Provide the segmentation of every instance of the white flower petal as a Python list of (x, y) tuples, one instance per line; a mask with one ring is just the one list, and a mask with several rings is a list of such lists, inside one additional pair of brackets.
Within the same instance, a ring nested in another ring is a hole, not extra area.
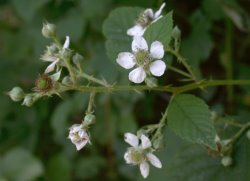
[(126, 153), (125, 151), (124, 158), (127, 164), (131, 164), (132, 162), (131, 163), (130, 153), (127, 151)]
[(159, 9), (159, 10), (155, 12), (154, 17), (154, 19), (156, 19), (161, 15), (162, 11), (166, 4), (164, 2)]
[(69, 129), (70, 129), (70, 133), (75, 133), (81, 130), (82, 129), (82, 125), (80, 124), (76, 124), (72, 125)]
[(132, 36), (142, 36), (144, 34), (145, 30), (145, 28), (144, 28), (140, 25), (136, 25), (131, 28), (127, 30), (127, 35)]
[(66, 38), (65, 42), (63, 46), (63, 50), (64, 49), (68, 48), (70, 43), (70, 40), (69, 36), (66, 36)]
[(158, 59), (162, 59), (164, 56), (164, 47), (162, 43), (158, 41), (154, 41), (151, 45), (150, 50), (150, 56), (153, 58)]
[(150, 64), (150, 73), (151, 71), (152, 75), (157, 76), (158, 76), (158, 77), (163, 75), (166, 69), (166, 65), (165, 62), (162, 61), (162, 60), (158, 60), (153, 62)]
[(140, 139), (141, 139), (142, 148), (145, 149), (150, 148), (152, 146), (151, 142), (148, 137), (143, 134), (142, 134)]
[(135, 83), (142, 83), (146, 77), (146, 73), (143, 68), (144, 67), (140, 67), (136, 68), (129, 73), (129, 80)]
[(149, 8), (147, 9), (142, 13), (145, 15), (151, 18), (152, 20), (154, 18), (154, 14), (152, 9)]
[(139, 140), (137, 136), (131, 133), (125, 133), (124, 138), (125, 142), (126, 142), (132, 146), (135, 147), (137, 147), (139, 143)]
[(78, 151), (82, 149), (88, 142), (87, 138), (86, 140), (85, 138), (84, 140), (80, 142), (74, 143)]
[(117, 63), (121, 66), (126, 69), (130, 69), (135, 65), (134, 56), (132, 53), (126, 52), (121, 52), (123, 53), (119, 53), (118, 58), (116, 60)]
[(57, 59), (57, 60), (51, 63), (45, 70), (45, 74), (47, 74), (51, 72), (55, 69), (55, 65), (59, 62), (59, 59)]
[(160, 16), (151, 22), (151, 24), (155, 23), (156, 22), (163, 17), (162, 15)]
[(148, 46), (146, 41), (143, 37), (139, 36), (135, 36), (132, 42), (132, 50), (133, 52), (137, 52), (139, 50), (143, 50), (148, 51)]
[(147, 178), (149, 174), (149, 164), (146, 162), (142, 162), (140, 165), (140, 169), (141, 175), (144, 177), (142, 178)]
[(154, 154), (150, 153), (149, 154), (148, 152), (147, 157), (150, 163), (154, 166), (158, 168), (162, 168), (162, 166), (161, 162)]

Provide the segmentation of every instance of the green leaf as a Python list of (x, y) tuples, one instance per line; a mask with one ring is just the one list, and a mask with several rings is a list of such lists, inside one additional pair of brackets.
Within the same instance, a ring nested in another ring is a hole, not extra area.
[(173, 21), (172, 14), (174, 13), (170, 12), (168, 14), (164, 16), (154, 23), (150, 25), (147, 29), (144, 34), (145, 39), (146, 39), (148, 44), (150, 44), (154, 41), (159, 41), (163, 43), (166, 48), (169, 44), (170, 43), (173, 26)]
[(168, 165), (166, 169), (167, 171), (167, 175), (165, 175), (166, 180), (177, 181), (183, 180), (188, 181), (219, 181), (223, 180), (232, 181), (239, 180), (244, 181), (248, 181), (250, 178), (250, 171), (249, 173), (250, 164), (249, 159), (250, 159), (249, 155), (250, 147), (249, 141), (246, 137), (241, 140), (239, 145), (235, 147), (234, 153), (232, 157), (233, 161), (233, 166), (229, 167), (225, 167), (221, 165), (221, 157), (212, 157), (208, 155), (204, 150), (195, 145), (184, 146), (177, 150), (176, 149), (176, 154)]
[(43, 167), (40, 161), (33, 156), (29, 151), (22, 148), (14, 148), (16, 149), (9, 150), (2, 158), (0, 164), (1, 172), (7, 180), (25, 181), (29, 181), (34, 180), (39, 176), (41, 176), (43, 172)]
[(208, 107), (203, 100), (192, 95), (186, 94), (181, 94), (174, 97), (170, 103), (168, 109), (168, 114), (167, 118), (169, 127), (174, 130), (176, 134), (185, 139), (192, 142), (202, 144), (210, 147), (214, 149), (216, 148), (216, 144), (215, 144), (214, 140), (216, 133), (211, 117), (210, 112)]
[(140, 13), (143, 11), (141, 8), (127, 7), (121, 7), (123, 8), (118, 8), (112, 11), (108, 17), (105, 21), (103, 27), (103, 32), (106, 38), (107, 38), (106, 45), (107, 53), (109, 57), (112, 61), (115, 61), (117, 57), (118, 53), (123, 52), (131, 51), (131, 46), (132, 38), (127, 35), (127, 30), (133, 26)]

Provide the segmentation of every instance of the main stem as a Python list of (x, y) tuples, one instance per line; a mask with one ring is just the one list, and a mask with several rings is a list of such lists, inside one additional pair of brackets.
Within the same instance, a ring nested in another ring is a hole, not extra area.
[(201, 81), (186, 85), (183, 86), (173, 87), (171, 85), (165, 86), (149, 87), (145, 85), (138, 85), (118, 86), (103, 87), (97, 86), (82, 86), (74, 85), (62, 86), (59, 92), (64, 92), (70, 90), (75, 90), (85, 92), (93, 92), (93, 91), (97, 93), (100, 92), (105, 92), (110, 93), (108, 92), (125, 91), (158, 91), (174, 93), (176, 94), (186, 92), (197, 89), (203, 89), (207, 87), (215, 86), (238, 85), (250, 85), (250, 80), (205, 80)]

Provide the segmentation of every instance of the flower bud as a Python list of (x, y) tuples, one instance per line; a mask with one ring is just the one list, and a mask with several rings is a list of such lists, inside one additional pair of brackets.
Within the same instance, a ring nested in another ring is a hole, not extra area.
[(23, 90), (19, 87), (14, 87), (10, 92), (9, 90), (8, 94), (12, 100), (16, 102), (21, 101), (24, 97), (25, 95)]
[(156, 87), (157, 85), (157, 79), (153, 77), (146, 77), (145, 82), (147, 85), (148, 86), (152, 88), (152, 87)]
[(250, 141), (250, 129), (249, 129), (246, 134), (247, 137)]
[(47, 22), (43, 24), (42, 33), (44, 37), (48, 38), (52, 38), (56, 36), (56, 26), (53, 24)]
[(227, 167), (231, 165), (232, 165), (232, 158), (230, 156), (226, 156), (222, 158), (221, 163), (223, 166)]
[(51, 46), (48, 46), (47, 50), (49, 54), (49, 55), (53, 55), (58, 52), (58, 48), (56, 44), (53, 43)]
[(73, 63), (76, 65), (80, 65), (84, 58), (83, 57), (83, 56), (77, 53), (73, 56)]
[(71, 59), (72, 55), (72, 51), (68, 49), (63, 49), (61, 52), (61, 56), (62, 58), (67, 60)]
[(24, 100), (22, 104), (23, 105), (28, 106), (26, 107), (31, 107), (34, 102), (33, 96), (31, 95), (26, 95), (24, 98)]
[(180, 39), (181, 35), (181, 32), (179, 28), (177, 27), (179, 26), (175, 26), (172, 32), (172, 37), (175, 39)]
[(156, 150), (162, 147), (163, 145), (163, 135), (161, 135), (157, 137), (158, 138), (153, 141), (153, 146)]
[(84, 126), (88, 126), (95, 123), (96, 118), (95, 115), (91, 114), (87, 114), (84, 118), (84, 123), (83, 121)]
[(62, 83), (66, 85), (70, 85), (73, 84), (73, 83), (70, 76), (65, 76), (62, 81)]

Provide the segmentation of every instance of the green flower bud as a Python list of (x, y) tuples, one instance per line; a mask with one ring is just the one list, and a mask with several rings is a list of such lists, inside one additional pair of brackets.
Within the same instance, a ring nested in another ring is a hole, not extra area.
[(95, 115), (91, 114), (87, 114), (84, 118), (84, 120), (83, 124), (86, 126), (88, 126), (95, 123), (96, 118)]
[(43, 24), (42, 33), (43, 36), (47, 38), (52, 38), (56, 36), (56, 26), (53, 24), (47, 22)]
[(73, 56), (73, 63), (76, 65), (80, 65), (84, 58), (83, 57), (83, 56), (77, 53)]
[(175, 39), (180, 39), (181, 35), (181, 32), (179, 28), (177, 27), (179, 26), (175, 26), (172, 32), (172, 37)]
[(232, 158), (230, 156), (226, 156), (222, 158), (221, 163), (223, 166), (227, 167), (231, 165), (232, 165)]
[(26, 95), (22, 104), (23, 105), (28, 106), (26, 107), (31, 107), (33, 105), (34, 101), (33, 96), (31, 95)]
[(10, 92), (9, 90), (8, 94), (12, 100), (16, 102), (20, 101), (24, 98), (25, 94), (23, 90), (19, 87), (14, 87)]
[(70, 85), (74, 83), (72, 81), (70, 77), (71, 76), (65, 76), (62, 81), (62, 83), (66, 85)]
[(49, 55), (53, 55), (58, 52), (58, 48), (56, 44), (52, 44), (51, 46), (48, 46), (47, 50), (49, 54)]
[(163, 135), (161, 135), (157, 137), (158, 138), (153, 141), (153, 146), (156, 150), (162, 147), (163, 143)]
[(153, 77), (146, 77), (145, 82), (147, 85), (147, 86), (152, 87), (156, 87), (157, 85), (157, 79)]
[(249, 129), (246, 134), (247, 137), (250, 141), (250, 129)]
[(61, 52), (61, 56), (62, 58), (67, 60), (71, 59), (72, 55), (72, 51), (68, 49), (63, 49)]

